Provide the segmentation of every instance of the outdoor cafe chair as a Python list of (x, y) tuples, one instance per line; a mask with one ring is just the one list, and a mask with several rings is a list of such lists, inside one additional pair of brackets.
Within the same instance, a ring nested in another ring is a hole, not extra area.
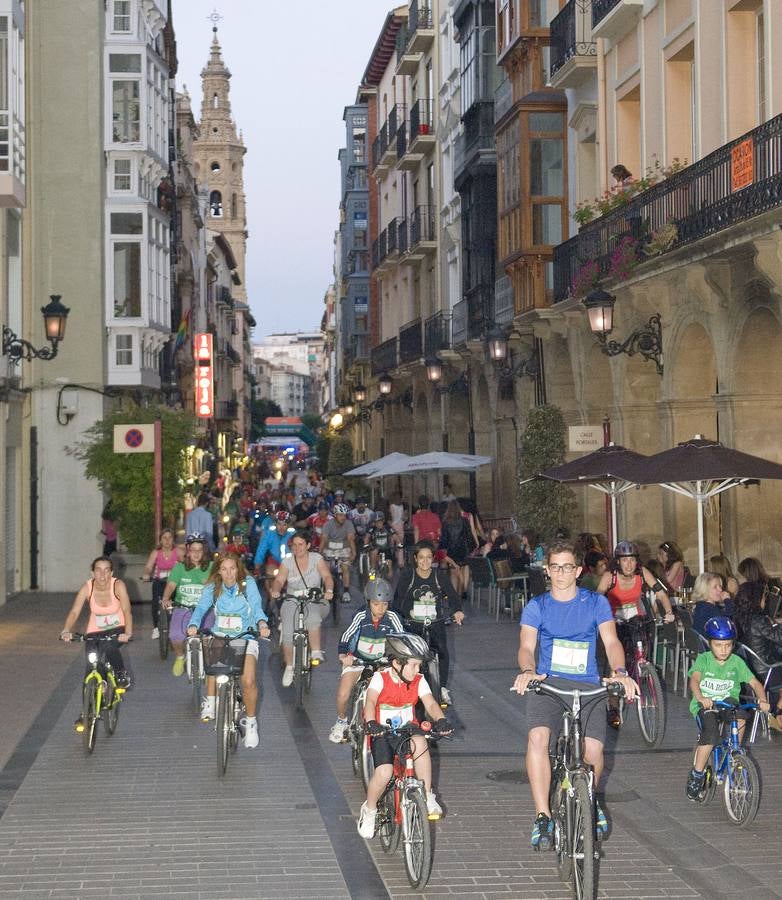
[[(776, 662), (770, 662), (763, 659), (748, 646), (742, 643), (737, 643), (737, 652), (744, 660), (756, 676), (760, 679), (761, 677), (759, 673), (766, 669), (766, 675), (761, 679), (767, 696), (768, 692), (767, 686), (771, 679), (774, 670), (782, 668), (782, 661)], [(761, 732), (765, 733), (769, 741), (771, 736), (766, 715), (760, 710), (756, 708), (749, 737), (749, 743), (754, 742), (759, 725)]]

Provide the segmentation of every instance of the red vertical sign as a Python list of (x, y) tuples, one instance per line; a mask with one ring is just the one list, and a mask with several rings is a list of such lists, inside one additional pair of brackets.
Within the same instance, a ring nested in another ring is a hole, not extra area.
[(194, 352), (196, 366), (195, 375), (196, 382), (195, 387), (195, 414), (201, 418), (212, 418), (214, 414), (213, 350), (213, 336), (209, 333), (199, 333), (195, 335)]

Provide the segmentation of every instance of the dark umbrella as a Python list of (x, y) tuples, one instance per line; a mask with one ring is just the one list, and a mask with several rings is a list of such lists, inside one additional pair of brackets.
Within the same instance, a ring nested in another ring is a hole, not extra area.
[(680, 443), (675, 447), (648, 458), (637, 475), (636, 484), (658, 484), (672, 491), (696, 500), (698, 507), (698, 529), (699, 571), (703, 572), (705, 559), (703, 518), (705, 502), (723, 491), (751, 480), (762, 479), (782, 480), (782, 465), (768, 460), (726, 447), (718, 441), (708, 440), (696, 435), (693, 439)]
[(608, 495), (611, 501), (611, 538), (616, 535), (617, 497), (639, 483), (637, 479), (644, 470), (648, 457), (612, 443), (574, 461), (550, 468), (540, 473), (538, 477), (571, 484), (586, 484)]

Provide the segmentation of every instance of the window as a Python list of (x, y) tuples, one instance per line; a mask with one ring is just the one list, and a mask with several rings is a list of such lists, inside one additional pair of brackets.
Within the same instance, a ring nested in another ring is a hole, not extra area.
[(552, 246), (561, 243), (563, 234), (564, 202), (565, 187), (564, 182), (564, 115), (554, 112), (542, 112), (529, 114), (529, 175), (532, 222), (531, 242), (533, 246), (547, 245)]
[(130, 191), (132, 188), (131, 163), (131, 159), (114, 159), (114, 191)]
[(110, 213), (111, 235), (140, 235), (143, 231), (143, 221), (141, 213)]
[(471, 12), (465, 21), (466, 37), (460, 48), (461, 102), (461, 111), (463, 115), (475, 102), (476, 94), (477, 68), (477, 43), (478, 39)]
[(219, 174), (221, 171), (221, 164), (217, 161), (213, 161), (210, 165), (210, 169), (213, 175)]
[(109, 55), (109, 69), (111, 73), (118, 73), (122, 74), (127, 73), (141, 73), (141, 58), (139, 54), (113, 53)]
[(353, 142), (353, 162), (361, 164), (366, 162), (366, 132), (365, 128), (358, 128), (354, 127), (352, 136)]
[(135, 318), (141, 316), (141, 245), (139, 241), (132, 242), (118, 241), (113, 244), (113, 284), (114, 316), (120, 318)]
[(133, 336), (130, 334), (117, 334), (115, 340), (115, 362), (117, 366), (129, 366), (133, 364)]
[(112, 115), (113, 129), (112, 140), (116, 143), (131, 143), (140, 141), (140, 87), (138, 79), (132, 80), (114, 80), (112, 84)]
[(113, 0), (113, 31), (127, 33), (131, 32), (131, 4), (130, 0)]
[(232, 218), (236, 218), (238, 214), (237, 195), (236, 193), (233, 193), (231, 199), (231, 214)]
[(214, 218), (220, 218), (223, 216), (222, 197), (220, 191), (212, 191), (210, 194), (209, 207), (210, 205), (210, 215)]
[(219, 106), (219, 97), (217, 93), (213, 93), (213, 108), (218, 110)]

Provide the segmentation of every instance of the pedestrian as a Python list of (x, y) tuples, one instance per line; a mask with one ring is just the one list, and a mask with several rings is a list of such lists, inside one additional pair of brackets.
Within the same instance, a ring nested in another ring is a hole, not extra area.
[(208, 551), (211, 554), (215, 552), (214, 532), (214, 518), (207, 508), (210, 501), (209, 495), (204, 492), (199, 495), (197, 503), (197, 507), (186, 516), (185, 527), (186, 534), (200, 534), (204, 536)]
[(109, 557), (117, 551), (118, 543), (118, 532), (115, 523), (112, 505), (112, 501), (109, 501), (104, 508), (101, 515), (101, 534), (104, 540), (102, 556)]

